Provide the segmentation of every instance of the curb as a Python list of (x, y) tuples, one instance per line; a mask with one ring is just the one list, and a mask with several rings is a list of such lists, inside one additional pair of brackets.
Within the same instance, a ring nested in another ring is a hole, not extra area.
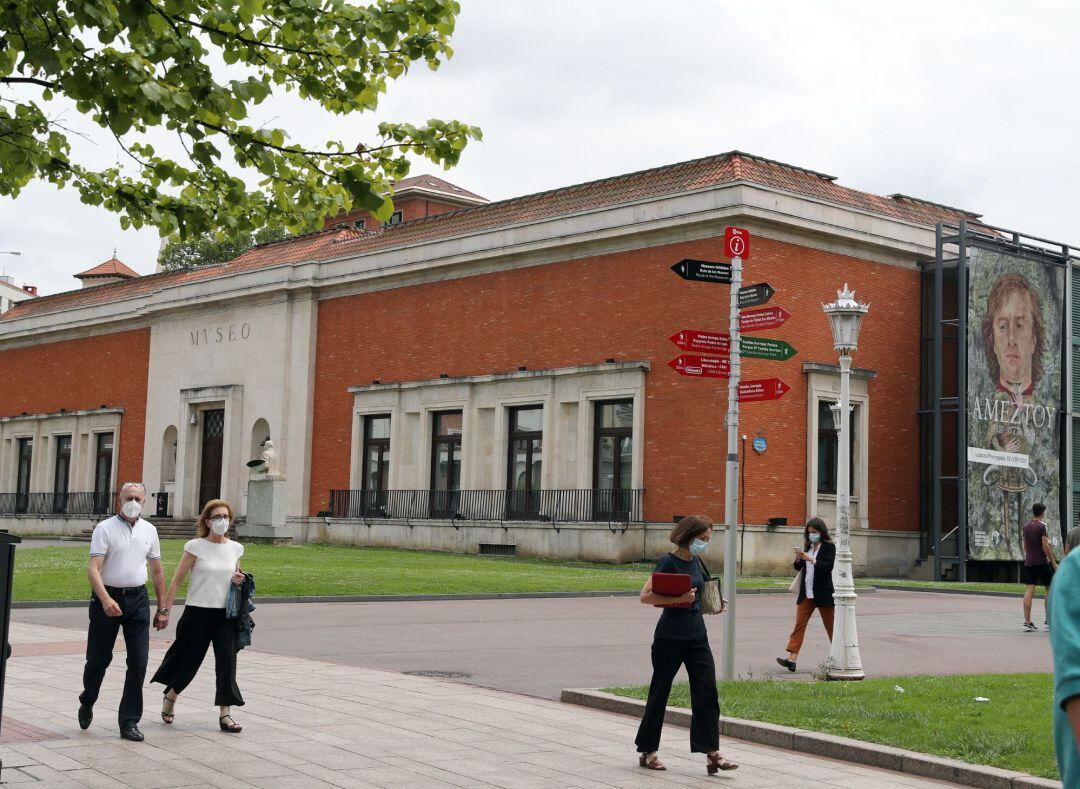
[[(884, 584), (874, 584), (873, 588), (885, 590), (946, 594), (1020, 598), (1024, 596), (1024, 592), (985, 591), (958, 589), (945, 589), (918, 587)], [(1041, 598), (1046, 595), (1036, 592), (1036, 598)]]
[[(961, 761), (833, 735), (769, 723), (720, 716), (721, 735), (812, 755), (830, 758), (983, 789), (1062, 789), (1061, 782), (994, 767), (975, 765)], [(562, 702), (625, 715), (640, 717), (644, 712), (645, 702), (591, 689), (563, 689), (560, 698)], [(691, 712), (686, 708), (667, 707), (664, 723), (689, 728)]]
[[(255, 596), (255, 604), (298, 603), (404, 602), (435, 601), (473, 601), (511, 599), (561, 599), (607, 597), (638, 597), (639, 591), (583, 591), (579, 592), (533, 592), (511, 593), (457, 594), (375, 595), (310, 596)], [(89, 603), (89, 598), (81, 600), (46, 601), (17, 601), (12, 603), (12, 609), (27, 609), (84, 607)], [(738, 591), (738, 595), (755, 594), (787, 594), (787, 589), (750, 588)], [(184, 605), (184, 598), (174, 600), (174, 605)], [(873, 587), (858, 592), (874, 592)]]

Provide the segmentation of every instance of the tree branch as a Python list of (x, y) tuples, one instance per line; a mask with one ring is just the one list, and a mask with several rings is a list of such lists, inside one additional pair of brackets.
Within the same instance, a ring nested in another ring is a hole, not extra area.
[[(325, 52), (314, 51), (263, 42), (245, 37), (235, 33), (224, 31), (219, 28), (186, 18), (179, 15), (170, 15), (173, 20), (209, 33), (215, 33), (241, 42), (251, 47), (261, 47), (285, 52), (293, 54), (301, 54), (307, 56), (331, 59)], [(149, 4), (157, 9), (152, 2)]]
[(223, 134), (236, 143), (256, 145), (278, 151), (282, 153), (300, 155), (306, 157), (333, 158), (342, 157), (354, 157), (378, 151), (410, 147), (423, 149), (430, 146), (416, 142), (388, 143), (373, 147), (362, 146), (362, 150), (342, 151), (323, 151), (281, 146), (227, 129), (219, 125), (196, 119), (192, 120), (196, 124)]
[(38, 85), (47, 88), (54, 89), (59, 88), (59, 83), (30, 77), (6, 77), (0, 79), (0, 84), (12, 84), (25, 83)]

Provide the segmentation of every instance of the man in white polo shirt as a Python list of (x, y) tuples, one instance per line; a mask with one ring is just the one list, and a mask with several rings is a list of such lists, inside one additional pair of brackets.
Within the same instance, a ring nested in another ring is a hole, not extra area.
[(119, 494), (120, 512), (96, 525), (91, 540), (88, 576), (93, 592), (89, 608), (89, 626), (83, 682), (84, 690), (79, 699), (78, 721), (82, 729), (88, 728), (93, 718), (93, 710), (106, 670), (110, 664), (118, 631), (123, 627), (127, 669), (118, 718), (120, 737), (137, 742), (145, 739), (138, 727), (143, 707), (142, 689), (148, 660), (150, 616), (146, 586), (148, 565), (151, 571), (159, 609), (154, 618), (155, 627), (161, 630), (165, 609), (160, 608), (165, 592), (165, 579), (156, 527), (140, 517), (145, 500), (145, 487), (140, 483), (124, 483)]

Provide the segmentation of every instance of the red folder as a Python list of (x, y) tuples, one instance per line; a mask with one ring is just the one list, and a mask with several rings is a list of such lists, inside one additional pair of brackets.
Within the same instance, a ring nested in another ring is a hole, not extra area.
[[(692, 585), (691, 576), (687, 574), (669, 573), (654, 573), (652, 575), (652, 591), (657, 594), (674, 597), (680, 596), (691, 590)], [(661, 604), (654, 607), (673, 608), (690, 608), (692, 603), (678, 603), (674, 604)]]

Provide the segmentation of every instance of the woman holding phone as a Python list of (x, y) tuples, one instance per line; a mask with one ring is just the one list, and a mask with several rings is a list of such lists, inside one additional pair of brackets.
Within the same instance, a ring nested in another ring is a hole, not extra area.
[(802, 548), (794, 547), (794, 568), (801, 573), (801, 581), (796, 602), (796, 622), (787, 645), (788, 658), (777, 658), (777, 663), (792, 672), (796, 671), (796, 661), (802, 646), (808, 621), (815, 610), (819, 612), (831, 643), (833, 630), (834, 610), (832, 572), (836, 550), (824, 520), (816, 517), (809, 520), (804, 527), (804, 542)]
[(712, 520), (699, 514), (682, 518), (668, 537), (676, 547), (658, 561), (654, 573), (690, 575), (691, 589), (678, 597), (654, 593), (651, 575), (643, 586), (640, 597), (641, 604), (656, 606), (684, 605), (679, 608), (665, 607), (656, 626), (652, 648), (653, 671), (646, 708), (636, 738), (640, 767), (653, 770), (666, 770), (657, 753), (667, 704), (673, 680), (680, 666), (685, 665), (689, 679), (692, 713), (690, 732), (691, 752), (706, 754), (708, 774), (739, 767), (719, 754), (719, 705), (714, 661), (698, 599), (705, 581), (699, 556), (708, 548), (712, 533)]
[(214, 650), (216, 678), (215, 704), (219, 706), (219, 727), (223, 732), (238, 733), (243, 729), (232, 717), (231, 707), (245, 705), (236, 681), (236, 619), (226, 618), (226, 601), (232, 585), (240, 586), (245, 578), (238, 561), (244, 552), (244, 547), (226, 536), (233, 517), (232, 507), (226, 501), (214, 499), (206, 503), (196, 525), (196, 538), (185, 544), (184, 552), (167, 592), (164, 610), (167, 625), (168, 610), (187, 574), (191, 576), (183, 613), (177, 625), (176, 638), (150, 682), (165, 685), (161, 717), (165, 724), (173, 724), (176, 699), (193, 680), (211, 644)]

